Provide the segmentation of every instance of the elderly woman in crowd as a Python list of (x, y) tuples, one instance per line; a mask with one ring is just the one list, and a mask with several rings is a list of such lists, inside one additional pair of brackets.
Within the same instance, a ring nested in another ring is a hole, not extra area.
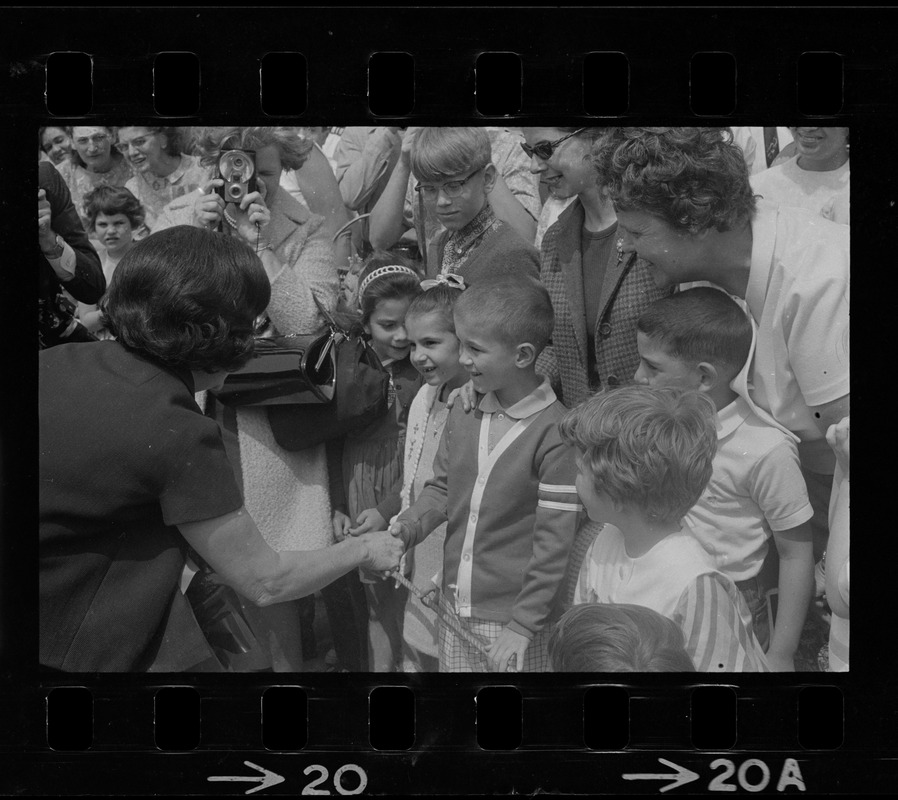
[(138, 199), (146, 214), (145, 225), (150, 232), (154, 229), (156, 218), (165, 206), (173, 200), (194, 191), (207, 182), (210, 177), (210, 170), (200, 165), (198, 157), (182, 153), (178, 128), (172, 127), (123, 126), (116, 129), (117, 142), (116, 147), (127, 159), (135, 174), (126, 184), (126, 188)]
[(75, 126), (65, 129), (72, 142), (72, 150), (68, 159), (61, 161), (57, 166), (70, 191), (72, 200), (86, 230), (89, 225), (84, 202), (86, 195), (99, 186), (124, 186), (132, 176), (131, 166), (124, 157), (113, 148), (114, 135), (112, 128), (97, 126)]
[(217, 424), (200, 413), (193, 393), (220, 385), (227, 371), (236, 369), (251, 356), (255, 318), (267, 308), (273, 290), (261, 261), (242, 240), (188, 227), (176, 227), (139, 242), (122, 260), (104, 302), (107, 323), (118, 340), (58, 346), (40, 353), (40, 663), (46, 668), (70, 672), (222, 670), (179, 587), (188, 545), (247, 600), (265, 607), (307, 595), (358, 566), (386, 571), (398, 563), (400, 547), (389, 534), (370, 534), (309, 553), (268, 546), (243, 501)]
[[(199, 189), (171, 202), (157, 218), (156, 230), (184, 222), (244, 240), (259, 255), (271, 286), (271, 299), (265, 310), (274, 331), (281, 334), (311, 334), (322, 330), (324, 323), (314, 298), (331, 312), (336, 306), (339, 283), (331, 242), (321, 218), (312, 214), (278, 185), (284, 169), (300, 169), (313, 144), (285, 129), (269, 127), (228, 128), (218, 127), (196, 132), (204, 166), (214, 168), (224, 150), (254, 151), (256, 190), (246, 194), (238, 203), (227, 201), (216, 191), (224, 185), (222, 178), (215, 178)], [(275, 549), (310, 550), (333, 543), (325, 445), (297, 452), (284, 451), (275, 441), (264, 408), (223, 408), (219, 406), (207, 412), (214, 413), (226, 429), (225, 440), (236, 471), (241, 475), (246, 506), (269, 545)], [(268, 642), (275, 670), (295, 671), (302, 668), (298, 603), (265, 609), (252, 620), (258, 637)]]
[(815, 551), (819, 558), (826, 541), (826, 517), (836, 459), (824, 440), (828, 427), (849, 415), (849, 367), (847, 353), (849, 278), (849, 228), (754, 196), (744, 159), (727, 128), (614, 128), (596, 144), (593, 155), (600, 182), (608, 188), (616, 208), (624, 251), (643, 258), (659, 287), (670, 287), (684, 282), (709, 281), (744, 301), (760, 328), (752, 372), (751, 400), (800, 438), (799, 453), (814, 511)]

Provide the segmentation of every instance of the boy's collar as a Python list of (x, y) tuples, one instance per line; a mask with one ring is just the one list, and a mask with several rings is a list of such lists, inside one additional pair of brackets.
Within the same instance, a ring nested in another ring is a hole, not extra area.
[(467, 250), (471, 243), (497, 222), (497, 218), (494, 213), (488, 199), (481, 210), (465, 226), (451, 234), (448, 240), (459, 254)]
[(540, 412), (552, 405), (557, 398), (548, 380), (544, 378), (541, 384), (529, 394), (505, 410), (501, 407), (494, 392), (488, 392), (480, 401), (478, 408), (482, 413), (494, 413), (502, 411), (514, 419), (524, 419)]

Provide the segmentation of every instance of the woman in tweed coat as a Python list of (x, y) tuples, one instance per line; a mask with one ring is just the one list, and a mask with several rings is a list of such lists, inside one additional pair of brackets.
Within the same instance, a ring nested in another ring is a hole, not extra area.
[(602, 387), (613, 387), (630, 381), (637, 367), (636, 322), (643, 310), (655, 300), (671, 292), (657, 289), (645, 265), (633, 255), (623, 254), (618, 247), (617, 220), (612, 203), (598, 182), (589, 158), (592, 144), (602, 133), (603, 128), (524, 127), (525, 151), (531, 158), (531, 171), (539, 175), (553, 197), (577, 197), (545, 234), (542, 242), (540, 278), (550, 293), (555, 313), (555, 326), (551, 345), (541, 354), (537, 369), (550, 378), (557, 395), (571, 408)]

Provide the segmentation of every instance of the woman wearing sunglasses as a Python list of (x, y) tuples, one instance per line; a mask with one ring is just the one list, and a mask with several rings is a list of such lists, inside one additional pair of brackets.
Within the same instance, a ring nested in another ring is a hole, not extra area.
[[(58, 169), (70, 191), (73, 203), (86, 230), (90, 230), (90, 224), (83, 199), (98, 186), (122, 187), (132, 176), (132, 170), (127, 160), (111, 146), (114, 140), (112, 128), (97, 126), (73, 126), (64, 129), (72, 143), (72, 148), (68, 158), (57, 165)], [(91, 234), (92, 241), (95, 235)]]
[(116, 148), (128, 161), (134, 171), (134, 175), (125, 186), (140, 202), (146, 213), (145, 227), (153, 232), (157, 216), (168, 203), (200, 188), (212, 177), (211, 169), (201, 166), (198, 157), (182, 153), (178, 129), (173, 127), (125, 126), (116, 129), (117, 140)]
[(537, 367), (550, 378), (558, 396), (571, 408), (602, 387), (614, 387), (629, 380), (637, 369), (636, 320), (651, 302), (671, 292), (657, 288), (644, 264), (631, 254), (623, 254), (618, 243), (617, 220), (612, 202), (604, 188), (598, 184), (589, 158), (593, 142), (603, 133), (603, 128), (524, 127), (524, 150), (531, 160), (531, 169), (555, 198), (575, 198), (547, 231), (542, 241), (540, 278), (550, 293), (555, 311), (555, 326), (551, 346), (544, 350)]

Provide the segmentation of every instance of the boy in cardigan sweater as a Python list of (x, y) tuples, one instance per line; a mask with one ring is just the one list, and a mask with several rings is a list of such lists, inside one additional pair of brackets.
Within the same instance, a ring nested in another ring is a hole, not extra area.
[(555, 605), (581, 509), (574, 486), (576, 467), (573, 450), (563, 443), (557, 427), (566, 410), (547, 383), (535, 373), (535, 361), (551, 335), (554, 314), (547, 292), (539, 282), (522, 276), (488, 278), (460, 295), (453, 312), (460, 345), (460, 363), (468, 370), (475, 389), (482, 397), (474, 413), (466, 414), (459, 403), (450, 412), (433, 465), (434, 475), (412, 507), (400, 515), (391, 529), (412, 547), (447, 519), (442, 590), (451, 602), (462, 626), (484, 645), (480, 651), (443, 624), (440, 629), (440, 671), (547, 671), (546, 629), (555, 616)]

